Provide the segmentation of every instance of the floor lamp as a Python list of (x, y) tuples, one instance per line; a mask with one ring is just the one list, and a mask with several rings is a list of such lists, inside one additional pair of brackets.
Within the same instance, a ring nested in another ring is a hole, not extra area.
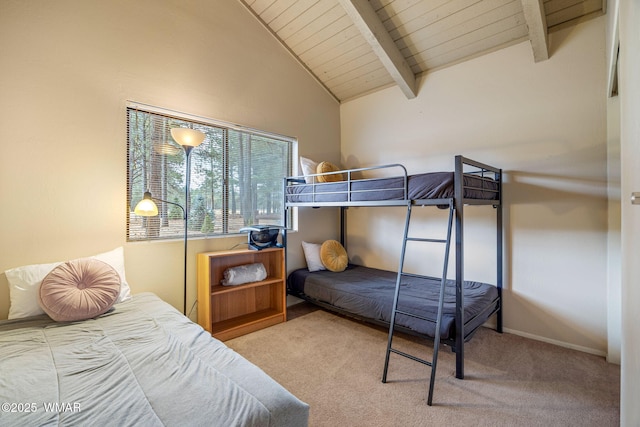
[(184, 207), (177, 203), (171, 202), (153, 197), (149, 191), (145, 192), (143, 198), (136, 206), (134, 210), (135, 214), (142, 216), (158, 216), (158, 209), (155, 201), (163, 202), (177, 206), (182, 210), (184, 223), (184, 273), (183, 312), (187, 316), (187, 253), (188, 231), (189, 198), (190, 186), (190, 174), (191, 170), (190, 163), (190, 154), (192, 149), (200, 145), (205, 138), (205, 134), (196, 130), (185, 128), (171, 128), (171, 135), (176, 142), (181, 145), (185, 152), (185, 165), (186, 169), (185, 186), (185, 202)]

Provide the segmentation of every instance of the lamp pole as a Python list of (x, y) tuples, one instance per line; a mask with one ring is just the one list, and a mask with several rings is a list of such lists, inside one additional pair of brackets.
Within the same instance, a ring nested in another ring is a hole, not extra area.
[(186, 128), (170, 128), (171, 137), (184, 149), (186, 170), (185, 177), (185, 193), (184, 224), (185, 225), (184, 234), (184, 314), (187, 315), (187, 255), (188, 227), (188, 220), (190, 205), (190, 177), (191, 173), (190, 156), (192, 149), (198, 146), (204, 141), (205, 135), (202, 131)]
[(187, 262), (188, 255), (187, 251), (188, 231), (188, 222), (190, 199), (190, 186), (191, 164), (190, 153), (194, 147), (189, 145), (181, 145), (185, 152), (186, 175), (185, 192), (184, 224), (184, 285), (184, 296), (183, 300), (184, 304), (183, 313), (187, 315)]

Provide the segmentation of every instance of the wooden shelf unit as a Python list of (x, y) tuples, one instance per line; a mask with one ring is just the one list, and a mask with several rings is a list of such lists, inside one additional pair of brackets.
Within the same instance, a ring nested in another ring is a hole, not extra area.
[[(197, 255), (198, 322), (201, 326), (215, 337), (223, 341), (255, 331), (272, 325), (286, 321), (286, 303), (284, 250), (280, 248), (268, 248), (260, 250), (244, 250), (222, 251), (201, 253)], [(267, 271), (267, 278), (262, 281), (233, 286), (222, 286), (221, 283), (226, 269), (252, 263), (262, 263)]]

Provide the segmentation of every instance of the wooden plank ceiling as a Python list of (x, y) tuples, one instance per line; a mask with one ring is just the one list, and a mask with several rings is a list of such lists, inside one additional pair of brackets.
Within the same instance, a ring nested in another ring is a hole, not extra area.
[(530, 39), (533, 62), (549, 59), (548, 32), (605, 13), (606, 0), (343, 0), (240, 0), (339, 103), (396, 84), (409, 99), (417, 95), (416, 79), (429, 71), (441, 68)]

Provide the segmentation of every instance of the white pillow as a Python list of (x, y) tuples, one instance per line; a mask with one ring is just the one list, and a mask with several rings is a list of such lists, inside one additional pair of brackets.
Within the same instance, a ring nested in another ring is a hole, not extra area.
[(121, 287), (119, 296), (115, 303), (116, 304), (131, 299), (131, 295), (130, 288), (126, 279), (125, 275), (124, 254), (123, 247), (119, 247), (114, 250), (96, 255), (92, 257), (110, 265), (117, 271), (121, 281)]
[(18, 267), (10, 270), (5, 271), (6, 276), (9, 283), (10, 297), (10, 306), (8, 319), (15, 319), (44, 314), (44, 312), (39, 305), (37, 296), (40, 285), (45, 276), (46, 276), (62, 262), (57, 263), (30, 265)]
[[(52, 270), (63, 262), (54, 262), (56, 263), (28, 265), (19, 267), (5, 271), (6, 276), (9, 283), (10, 299), (10, 306), (8, 319), (14, 319), (44, 314), (44, 312), (38, 304), (38, 293), (41, 282)], [(121, 288), (116, 304), (131, 298), (130, 288), (125, 278), (124, 261), (124, 255), (123, 248), (119, 247), (111, 251), (96, 255), (92, 257), (110, 265), (117, 271), (121, 281)]]
[(321, 244), (310, 243), (302, 241), (302, 246), (306, 261), (308, 270), (311, 272), (323, 270), (327, 270), (326, 269), (321, 260), (320, 254)]
[(317, 173), (316, 171), (318, 163), (310, 159), (304, 157), (300, 157), (300, 162), (302, 173), (305, 177), (306, 184), (310, 184), (314, 183), (313, 177), (307, 175), (312, 175)]

